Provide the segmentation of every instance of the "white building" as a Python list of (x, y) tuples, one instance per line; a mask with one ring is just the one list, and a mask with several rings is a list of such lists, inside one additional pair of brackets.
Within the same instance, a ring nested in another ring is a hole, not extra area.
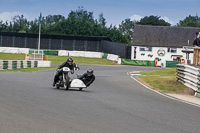
[[(179, 57), (183, 57), (187, 62), (186, 57), (186, 53), (183, 53), (182, 50), (185, 50), (185, 46), (187, 48), (188, 47), (192, 48), (193, 46), (193, 41), (195, 37), (195, 33), (199, 31), (200, 31), (200, 29), (199, 28), (179, 27), (159, 26), (136, 25), (135, 25), (133, 36), (132, 46), (132, 50), (131, 59), (134, 60), (139, 60), (154, 61), (156, 57), (160, 60), (158, 64), (166, 66), (166, 61), (174, 61)], [(193, 53), (189, 53), (189, 59), (192, 64), (193, 62)], [(192, 49), (189, 50), (192, 51)]]

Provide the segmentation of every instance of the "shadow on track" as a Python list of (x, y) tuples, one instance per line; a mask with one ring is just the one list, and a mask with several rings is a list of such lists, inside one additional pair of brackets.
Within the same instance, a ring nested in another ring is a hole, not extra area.
[(86, 90), (84, 89), (80, 91), (79, 88), (70, 88), (67, 90), (63, 88), (59, 88), (59, 89), (52, 87), (52, 89), (57, 90), (67, 91), (65, 92), (69, 91), (73, 91), (76, 92), (74, 91), (81, 92), (85, 92), (92, 93), (94, 91), (88, 90)]

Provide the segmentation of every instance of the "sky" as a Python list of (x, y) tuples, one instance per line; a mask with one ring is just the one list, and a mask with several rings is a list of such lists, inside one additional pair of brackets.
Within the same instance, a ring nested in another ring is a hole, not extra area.
[(100, 13), (103, 13), (103, 15), (106, 20), (106, 26), (114, 25), (118, 26), (123, 21), (128, 18), (139, 21), (142, 17), (153, 15), (158, 16), (168, 22), (172, 25), (176, 25), (181, 20), (183, 20), (190, 15), (195, 16), (200, 14), (200, 7), (199, 0), (0, 0), (0, 18), (3, 22), (12, 20), (13, 16), (18, 15), (24, 15), (29, 21), (39, 17), (41, 11), (42, 16), (55, 15), (59, 14), (67, 17), (70, 12), (78, 9), (78, 7), (82, 7), (89, 12), (93, 12), (94, 19), (98, 19)]

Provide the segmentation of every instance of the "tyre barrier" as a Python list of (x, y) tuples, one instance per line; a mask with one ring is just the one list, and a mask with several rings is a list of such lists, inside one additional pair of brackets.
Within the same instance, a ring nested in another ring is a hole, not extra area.
[(38, 61), (33, 61), (19, 60), (0, 60), (0, 70), (9, 69), (16, 69), (25, 68), (29, 68), (38, 67)]
[(177, 68), (176, 66), (177, 72), (177, 80), (186, 86), (194, 90), (195, 92), (195, 96), (200, 98), (200, 69), (193, 66), (188, 65), (184, 64), (177, 64)]

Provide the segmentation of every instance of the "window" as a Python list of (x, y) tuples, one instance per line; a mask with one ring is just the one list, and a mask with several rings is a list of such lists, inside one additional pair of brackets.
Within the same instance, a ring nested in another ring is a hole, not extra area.
[(151, 52), (152, 51), (152, 47), (140, 47), (140, 51), (147, 51)]
[(171, 53), (177, 53), (177, 49), (175, 48), (168, 48), (168, 52)]

